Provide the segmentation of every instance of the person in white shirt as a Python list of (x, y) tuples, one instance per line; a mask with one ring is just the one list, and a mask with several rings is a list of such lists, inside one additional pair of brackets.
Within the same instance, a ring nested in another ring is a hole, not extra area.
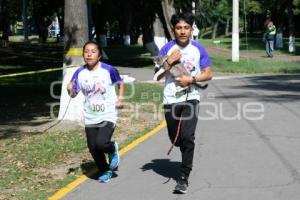
[[(117, 109), (123, 107), (124, 84), (117, 70), (112, 66), (99, 61), (101, 56), (101, 47), (96, 42), (88, 41), (83, 48), (83, 57), (86, 64), (78, 68), (73, 75), (72, 80), (67, 84), (67, 89), (70, 96), (74, 97), (81, 91), (85, 97), (84, 106), (85, 129), (87, 140), (87, 144), (90, 152), (100, 172), (99, 181), (102, 182), (108, 182), (112, 176), (113, 170), (117, 168), (120, 160), (118, 152), (118, 144), (110, 139), (114, 131), (117, 120)], [(117, 97), (115, 89), (115, 84), (119, 88)], [(105, 154), (108, 154), (109, 160), (108, 164), (106, 160)]]
[[(189, 75), (183, 75), (178, 78), (173, 77), (169, 71), (167, 71), (158, 78), (165, 76), (165, 81), (163, 93), (164, 97), (163, 101), (165, 117), (167, 123), (167, 127), (170, 140), (176, 146), (180, 148), (182, 159), (180, 167), (180, 176), (174, 191), (176, 193), (186, 193), (188, 185), (188, 179), (192, 168), (195, 144), (195, 131), (198, 119), (198, 113), (200, 97), (200, 90), (192, 83), (207, 81), (212, 78), (211, 61), (205, 48), (199, 43), (190, 39), (193, 31), (194, 16), (190, 13), (180, 13), (172, 16), (171, 21), (173, 28), (175, 39), (163, 46), (159, 53), (159, 56), (168, 56), (164, 64), (170, 67), (179, 63), (189, 72)], [(180, 84), (183, 87), (188, 86), (186, 90), (178, 92), (176, 88), (176, 82)]]

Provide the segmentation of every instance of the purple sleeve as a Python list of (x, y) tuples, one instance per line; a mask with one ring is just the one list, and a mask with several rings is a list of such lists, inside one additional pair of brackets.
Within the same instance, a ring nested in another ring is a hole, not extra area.
[(200, 51), (200, 65), (201, 69), (203, 69), (207, 67), (211, 66), (211, 61), (207, 52), (205, 48), (202, 48)]
[(121, 82), (122, 80), (117, 69), (112, 66), (102, 62), (101, 65), (103, 68), (109, 71), (110, 76), (112, 83), (113, 84), (117, 84)]
[(110, 71), (110, 75), (112, 83), (113, 84), (117, 84), (121, 82), (122, 82), (122, 80), (117, 69), (113, 67), (112, 67)]
[(164, 47), (162, 48), (161, 49), (158, 54), (158, 56), (165, 56), (167, 54)]
[(169, 42), (163, 46), (159, 52), (158, 56), (166, 56), (169, 50), (176, 44), (175, 41), (171, 41)]
[(73, 87), (75, 93), (78, 94), (80, 90), (79, 84), (78, 81), (78, 76), (80, 72), (85, 68), (81, 66), (81, 67), (78, 68), (74, 73), (70, 81), (71, 83), (71, 81), (75, 81), (75, 83)]
[(207, 67), (211, 66), (211, 61), (207, 52), (205, 48), (199, 43), (195, 41), (192, 41), (192, 45), (196, 46), (198, 49), (200, 53), (200, 58), (199, 62), (200, 62), (199, 64), (201, 69), (203, 69)]

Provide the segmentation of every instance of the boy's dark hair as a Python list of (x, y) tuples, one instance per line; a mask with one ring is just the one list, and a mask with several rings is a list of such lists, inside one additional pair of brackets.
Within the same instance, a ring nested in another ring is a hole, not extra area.
[(102, 54), (102, 50), (101, 46), (96, 42), (91, 40), (89, 41), (88, 41), (84, 44), (83, 49), (83, 53), (85, 49), (85, 47), (89, 44), (94, 44), (97, 48), (98, 49), (100, 54)]
[(186, 22), (187, 23), (192, 26), (194, 22), (195, 18), (193, 14), (189, 12), (185, 12), (187, 13), (180, 13), (172, 15), (171, 19), (171, 23), (173, 27), (180, 21), (181, 21), (181, 20)]

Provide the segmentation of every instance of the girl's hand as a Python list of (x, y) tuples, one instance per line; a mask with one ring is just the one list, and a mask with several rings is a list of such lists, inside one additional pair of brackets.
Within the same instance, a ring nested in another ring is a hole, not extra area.
[(116, 108), (119, 109), (125, 108), (124, 107), (124, 103), (122, 99), (118, 99), (116, 103)]
[(70, 82), (67, 84), (67, 90), (69, 91), (73, 90), (73, 89), (75, 82), (74, 80)]
[(77, 95), (74, 90), (75, 80), (72, 80), (71, 82), (67, 84), (67, 89), (69, 96), (73, 98), (74, 97)]

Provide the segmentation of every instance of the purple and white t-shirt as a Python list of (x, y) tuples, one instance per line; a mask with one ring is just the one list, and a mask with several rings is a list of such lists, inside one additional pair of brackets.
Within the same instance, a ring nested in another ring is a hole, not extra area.
[[(162, 47), (159, 53), (159, 56), (164, 56), (169, 55), (176, 49), (180, 49), (181, 57), (180, 62), (190, 74), (191, 76), (195, 76), (201, 72), (205, 68), (211, 66), (211, 61), (205, 48), (199, 43), (191, 40), (187, 46), (182, 47), (177, 44), (175, 40), (172, 40)], [(170, 104), (182, 102), (186, 101), (187, 94), (188, 96), (188, 100), (194, 100), (192, 99), (200, 100), (200, 92), (195, 86), (191, 85), (189, 94), (183, 93), (177, 93), (174, 77), (170, 73), (166, 73), (165, 78), (164, 93), (164, 97), (163, 104)]]
[(85, 97), (84, 106), (85, 125), (97, 124), (103, 121), (108, 121), (116, 123), (117, 119), (117, 112), (116, 105), (117, 97), (114, 85), (120, 83), (122, 80), (117, 70), (113, 66), (100, 62), (99, 63), (99, 67), (95, 70), (89, 70), (86, 66), (82, 66), (77, 69), (73, 75), (72, 80), (75, 80), (74, 89), (76, 94), (81, 91)]

